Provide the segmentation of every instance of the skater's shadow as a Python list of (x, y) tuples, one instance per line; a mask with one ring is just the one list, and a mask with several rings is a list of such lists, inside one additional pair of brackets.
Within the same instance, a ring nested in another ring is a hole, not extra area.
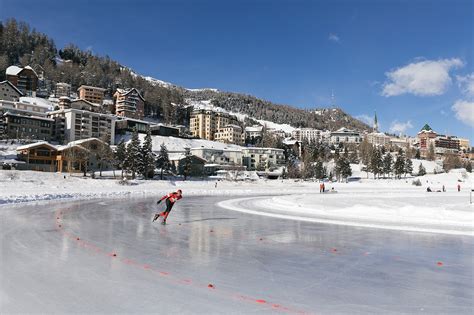
[(238, 218), (219, 217), (221, 218), (209, 218), (194, 220), (184, 221), (181, 223), (189, 223), (205, 221), (220, 220), (234, 220)]

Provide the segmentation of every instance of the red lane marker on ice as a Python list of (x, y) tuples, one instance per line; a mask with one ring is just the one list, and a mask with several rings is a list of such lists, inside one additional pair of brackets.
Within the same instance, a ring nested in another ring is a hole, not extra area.
[(437, 264), (438, 266), (442, 266), (444, 264), (442, 262), (438, 261)]
[[(289, 313), (302, 314), (307, 314), (304, 312), (290, 309), (279, 304), (271, 304), (265, 300), (261, 299), (256, 299), (239, 295), (241, 299), (250, 303), (256, 303), (269, 306), (275, 309)], [(116, 252), (108, 253), (104, 251), (95, 245), (86, 243), (85, 241), (81, 241), (77, 243), (79, 246), (113, 258), (117, 257)], [(123, 258), (118, 260), (118, 261), (128, 265), (134, 265), (150, 271), (154, 271), (150, 265), (146, 264), (142, 265), (130, 259)], [(80, 238), (76, 236), (69, 233), (63, 229), (61, 224), (58, 224), (61, 233), (65, 236), (71, 239), (80, 240)], [(176, 282), (185, 285), (190, 285), (199, 286), (199, 284), (193, 284), (192, 280), (188, 279), (181, 280), (176, 280)], [(225, 294), (225, 292), (220, 292), (223, 290), (216, 290), (214, 284), (208, 283), (207, 288), (215, 290), (221, 294)], [(158, 273), (163, 276), (171, 275), (167, 272), (161, 271)], [(231, 292), (227, 292), (227, 295), (233, 295)], [(210, 233), (215, 232), (211, 228)], [(57, 220), (61, 219), (58, 215)], [(58, 213), (62, 215), (62, 212)], [(261, 237), (260, 240), (264, 240)]]

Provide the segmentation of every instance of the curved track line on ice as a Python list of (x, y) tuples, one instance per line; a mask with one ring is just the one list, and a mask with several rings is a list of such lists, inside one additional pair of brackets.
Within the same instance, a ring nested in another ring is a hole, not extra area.
[(285, 306), (275, 302), (260, 298), (256, 298), (218, 288), (213, 283), (204, 284), (193, 280), (188, 277), (184, 278), (178, 275), (174, 275), (170, 272), (155, 267), (150, 264), (137, 261), (123, 256), (115, 250), (107, 250), (96, 245), (90, 241), (82, 239), (79, 235), (68, 231), (65, 226), (67, 222), (64, 217), (65, 212), (70, 211), (68, 210), (59, 210), (54, 213), (55, 225), (56, 230), (68, 238), (75, 241), (79, 248), (89, 251), (91, 254), (109, 257), (109, 258), (125, 265), (151, 273), (163, 280), (175, 285), (194, 286), (211, 291), (216, 294), (232, 299), (238, 300), (242, 302), (256, 304), (271, 310), (284, 313), (293, 314), (298, 314), (303, 315), (312, 313)]
[[(219, 202), (217, 205), (226, 209), (250, 214), (290, 220), (339, 225), (395, 230), (415, 232), (423, 232), (456, 235), (461, 235), (474, 236), (474, 220), (469, 220), (466, 222), (444, 220), (444, 221), (427, 218), (422, 220), (418, 218), (406, 219), (402, 220), (399, 216), (380, 216), (376, 219), (372, 219), (367, 217), (358, 217), (347, 212), (352, 207), (340, 208), (324, 209), (324, 206), (319, 207), (305, 207), (298, 204), (289, 202), (281, 197), (270, 197), (251, 197), (232, 199)], [(371, 208), (367, 205), (354, 204), (353, 207), (360, 207)], [(300, 197), (288, 195), (284, 196), (296, 199)], [(406, 204), (403, 207), (410, 209), (411, 206)], [(380, 209), (381, 212), (387, 209)], [(378, 208), (372, 207), (373, 210)]]

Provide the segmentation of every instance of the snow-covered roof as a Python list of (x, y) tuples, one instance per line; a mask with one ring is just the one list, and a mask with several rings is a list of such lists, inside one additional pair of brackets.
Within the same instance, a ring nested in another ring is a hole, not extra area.
[(23, 68), (13, 65), (11, 66), (9, 66), (6, 70), (6, 75), (17, 75), (22, 69), (23, 71)]
[(261, 132), (263, 130), (263, 126), (253, 126), (251, 127), (245, 127), (245, 131), (248, 132)]
[(286, 138), (285, 140), (284, 138), (282, 142), (286, 145), (294, 145), (298, 143), (299, 142), (295, 139), (290, 138)]
[(117, 92), (121, 94), (126, 95), (132, 92), (133, 91), (135, 91), (142, 100), (145, 101), (145, 100), (138, 90), (135, 88), (131, 88), (127, 89), (117, 88)]
[(98, 87), (90, 86), (86, 85), (82, 85), (77, 89), (79, 90), (83, 88), (96, 89), (94, 90), (106, 91), (106, 89)]
[(7, 80), (0, 82), (0, 86), (2, 84), (7, 84), (11, 86), (14, 90), (20, 94), (21, 97), (23, 94), (18, 88), (9, 81)]
[(277, 148), (261, 147), (246, 147), (242, 149), (245, 150), (272, 150), (283, 151), (285, 150)]
[(17, 66), (11, 65), (13, 66), (9, 66), (6, 70), (6, 75), (11, 75), (15, 76), (19, 74), (23, 69), (31, 70), (35, 75), (35, 76), (39, 77), (38, 76), (34, 69), (31, 67), (29, 65), (23, 68)]
[(70, 144), (58, 146), (56, 147), (57, 151), (62, 151), (72, 148), (77, 148), (82, 150), (89, 151), (89, 150), (79, 145), (71, 145), (71, 143), (68, 143)]
[(233, 124), (229, 124), (225, 126), (225, 128), (229, 128), (242, 129), (240, 126)]
[(77, 140), (69, 142), (68, 145), (80, 145), (87, 142), (94, 141), (94, 140), (97, 141), (101, 142), (103, 144), (108, 144), (103, 141), (103, 140), (97, 138), (91, 137), (93, 138), (89, 138)]
[[(12, 116), (24, 118), (36, 119), (46, 121), (52, 122), (55, 120), (51, 118), (37, 116), (33, 115), (29, 116), (22, 115), (12, 112), (8, 111), (4, 113), (4, 116)], [(23, 111), (26, 112), (33, 113), (37, 114), (35, 112), (27, 111)], [(16, 109), (15, 110), (16, 112)]]
[(31, 66), (28, 65), (23, 68), (24, 69), (25, 69), (33, 71), (33, 73), (36, 74), (34, 75), (38, 77), (38, 76), (36, 72)]
[(42, 146), (46, 146), (53, 150), (56, 150), (57, 148), (49, 143), (45, 141), (39, 141), (41, 142), (37, 142), (21, 146), (17, 147), (16, 151), (20, 151), (37, 147)]
[(23, 103), (25, 103), (35, 105), (41, 107), (47, 108), (49, 110), (53, 110), (55, 105), (50, 101), (46, 99), (37, 97), (33, 97), (23, 96), (25, 97), (20, 97), (19, 101)]

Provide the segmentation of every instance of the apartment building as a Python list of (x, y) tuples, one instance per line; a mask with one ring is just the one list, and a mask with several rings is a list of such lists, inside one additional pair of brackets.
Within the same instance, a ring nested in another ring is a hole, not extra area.
[(9, 81), (5, 79), (5, 81), (0, 82), (0, 100), (12, 101), (15, 102), (19, 101), (19, 98), (24, 95), (23, 94), (20, 90)]
[(61, 82), (59, 82), (55, 84), (54, 97), (58, 98), (63, 97), (71, 97), (71, 85), (67, 83)]
[(25, 102), (26, 101), (20, 101), (16, 102), (14, 101), (10, 101), (0, 100), (0, 109), (14, 111), (22, 111), (32, 113), (38, 116), (44, 116), (47, 112), (51, 110), (51, 106), (46, 105), (42, 104)]
[(231, 124), (219, 129), (218, 130), (214, 135), (214, 140), (220, 142), (226, 143), (230, 143), (240, 145), (244, 143), (244, 140), (241, 126)]
[(113, 115), (71, 108), (54, 111), (48, 113), (48, 117), (54, 119), (55, 123), (55, 127), (53, 131), (53, 136), (58, 140), (66, 143), (77, 140), (91, 138), (103, 139), (105, 136), (110, 142), (110, 144), (114, 144), (115, 130), (115, 124), (116, 116)]
[(104, 98), (104, 94), (106, 90), (106, 89), (91, 86), (81, 85), (78, 90), (79, 94), (79, 98), (82, 99), (86, 100), (94, 104), (101, 105)]
[(330, 143), (336, 145), (340, 143), (359, 143), (363, 140), (359, 132), (345, 128), (343, 127), (334, 132), (331, 132), (330, 139)]
[(458, 153), (460, 150), (460, 141), (457, 137), (453, 136), (439, 135), (434, 139), (435, 153), (440, 154), (444, 154), (449, 152), (452, 153)]
[(229, 125), (237, 125), (237, 119), (233, 116), (226, 113), (211, 111), (213, 110), (196, 110), (191, 113), (190, 124), (190, 132), (194, 137), (198, 137), (202, 139), (211, 140), (215, 140), (215, 133), (221, 129)]
[(390, 137), (390, 142), (389, 142), (391, 146), (396, 146), (400, 148), (405, 149), (409, 146), (411, 146), (415, 144), (415, 138), (405, 137)]
[(50, 141), (52, 137), (53, 126), (54, 120), (49, 118), (37, 116), (28, 116), (17, 113), (12, 113), (7, 111), (3, 114), (2, 121), (3, 126), (2, 127), (4, 134), (7, 138), (41, 140)]
[(138, 90), (134, 88), (129, 89), (119, 89), (114, 93), (115, 105), (115, 114), (118, 116), (139, 119), (143, 119), (144, 115), (144, 108), (145, 100)]
[(459, 140), (460, 149), (463, 150), (467, 151), (470, 150), (471, 146), (470, 148), (470, 143), (469, 139), (462, 138), (458, 138)]
[(254, 125), (254, 126), (245, 127), (244, 131), (245, 135), (245, 138), (250, 140), (255, 139), (262, 138), (263, 134), (263, 126), (258, 125)]
[(60, 96), (58, 103), (59, 109), (71, 109), (69, 108), (80, 110), (93, 112), (97, 113), (101, 113), (103, 108), (99, 105), (90, 102), (84, 99), (80, 99), (72, 100), (69, 97), (63, 96), (61, 98)]
[(321, 137), (321, 133), (322, 131), (317, 129), (311, 128), (299, 128), (294, 130), (293, 130), (291, 134), (294, 139), (301, 142), (306, 141), (309, 143), (316, 143), (321, 142), (322, 138)]
[(16, 66), (11, 66), (6, 69), (6, 79), (10, 82), (19, 90), (25, 95), (30, 96), (36, 96), (36, 91), (38, 87), (38, 76), (34, 70), (29, 66), (24, 67), (24, 68)]
[(430, 143), (437, 137), (437, 133), (433, 131), (431, 127), (427, 124), (426, 123), (417, 135), (419, 142), (419, 146), (421, 151), (425, 151), (429, 149)]
[(374, 145), (375, 146), (382, 146), (389, 145), (391, 140), (389, 136), (388, 136), (383, 133), (374, 131), (374, 132), (369, 133), (366, 135), (367, 137), (368, 142)]
[(242, 149), (243, 159), (242, 157), (243, 165), (247, 167), (247, 170), (268, 170), (274, 167), (283, 166), (285, 163), (284, 149), (270, 148), (248, 147)]

